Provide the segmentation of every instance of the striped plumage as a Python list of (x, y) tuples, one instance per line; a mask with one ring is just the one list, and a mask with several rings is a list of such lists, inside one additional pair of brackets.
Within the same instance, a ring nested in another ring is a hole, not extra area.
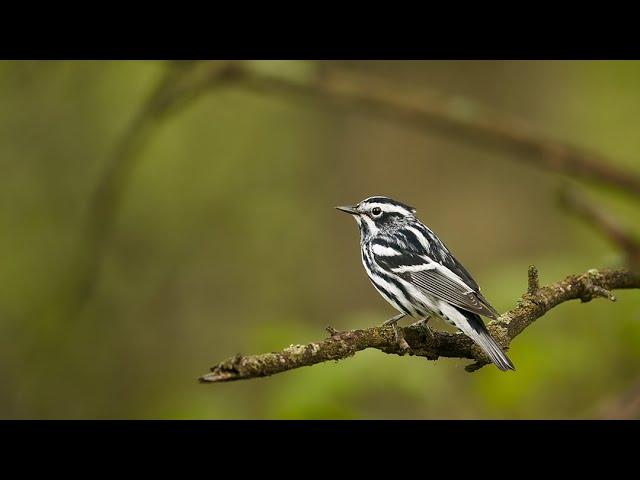
[[(478, 285), (468, 272), (456, 259), (440, 239), (416, 218), (414, 208), (386, 197), (377, 196), (367, 198), (354, 206), (337, 208), (354, 216), (360, 229), (362, 262), (369, 278), (378, 292), (402, 314), (418, 318), (429, 318), (433, 313), (456, 327), (478, 344), (500, 370), (515, 369), (512, 363), (499, 346), (491, 337), (480, 315), (495, 319), (499, 315), (480, 292)], [(397, 321), (402, 315), (391, 320)]]

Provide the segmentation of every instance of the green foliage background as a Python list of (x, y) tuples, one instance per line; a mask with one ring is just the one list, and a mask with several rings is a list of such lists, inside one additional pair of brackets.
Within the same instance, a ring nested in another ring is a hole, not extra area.
[[(394, 313), (369, 284), (360, 263), (356, 225), (331, 207), (376, 194), (392, 196), (416, 206), (421, 219), (436, 231), (475, 276), (487, 297), (500, 312), (512, 307), (525, 289), (527, 265), (538, 265), (543, 284), (590, 268), (617, 265), (622, 261), (615, 248), (557, 206), (556, 191), (568, 179), (540, 170), (521, 159), (355, 112), (337, 112), (318, 101), (258, 95), (229, 84), (213, 89), (163, 121), (139, 156), (129, 178), (94, 296), (75, 313), (67, 304), (89, 201), (121, 136), (167, 67), (156, 61), (0, 63), (0, 418), (593, 418), (640, 378), (640, 307), (638, 291), (617, 292), (618, 302), (567, 303), (551, 311), (514, 341), (509, 354), (519, 370), (507, 375), (489, 367), (468, 375), (461, 360), (430, 361), (366, 351), (349, 360), (301, 369), (266, 379), (207, 386), (195, 381), (211, 365), (236, 353), (258, 353), (322, 338), (326, 324), (343, 330), (378, 324)], [(630, 169), (640, 171), (640, 62), (440, 62), (332, 62), (324, 66), (371, 72), (398, 85), (421, 86), (468, 98), (536, 124), (543, 134), (604, 153)], [(609, 188), (587, 187), (588, 194), (638, 232), (638, 200)], [(254, 67), (301, 78), (319, 66), (311, 62), (254, 62)]]

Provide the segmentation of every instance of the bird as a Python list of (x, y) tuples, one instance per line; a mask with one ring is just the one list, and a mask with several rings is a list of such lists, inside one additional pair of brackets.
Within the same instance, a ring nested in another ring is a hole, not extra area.
[(454, 326), (476, 343), (496, 366), (501, 371), (515, 370), (515, 366), (500, 346), (491, 336), (480, 315), (496, 320), (499, 314), (481, 293), (478, 284), (437, 235), (417, 218), (415, 208), (399, 201), (383, 196), (371, 196), (352, 206), (334, 207), (355, 217), (360, 233), (361, 260), (369, 279), (380, 295), (400, 313), (382, 324), (391, 324), (396, 332), (396, 338), (401, 344), (396, 324), (401, 318), (408, 316), (419, 319), (418, 323), (425, 325), (433, 315)]

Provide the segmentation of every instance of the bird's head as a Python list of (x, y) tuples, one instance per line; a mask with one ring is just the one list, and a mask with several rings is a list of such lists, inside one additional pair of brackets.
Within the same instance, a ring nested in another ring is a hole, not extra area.
[(379, 196), (373, 196), (365, 199), (353, 206), (342, 206), (336, 207), (337, 209), (354, 216), (359, 226), (363, 239), (371, 236), (396, 224), (404, 223), (408, 220), (415, 219), (415, 208), (387, 197)]

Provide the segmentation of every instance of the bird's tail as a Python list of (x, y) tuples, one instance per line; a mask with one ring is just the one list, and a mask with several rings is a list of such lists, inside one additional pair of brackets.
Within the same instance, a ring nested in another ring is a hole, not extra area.
[(487, 355), (498, 368), (503, 371), (510, 370), (515, 370), (515, 367), (509, 358), (504, 352), (500, 346), (491, 336), (480, 316), (474, 313), (464, 311), (460, 311), (468, 321), (470, 328), (462, 329), (464, 333), (468, 335)]

